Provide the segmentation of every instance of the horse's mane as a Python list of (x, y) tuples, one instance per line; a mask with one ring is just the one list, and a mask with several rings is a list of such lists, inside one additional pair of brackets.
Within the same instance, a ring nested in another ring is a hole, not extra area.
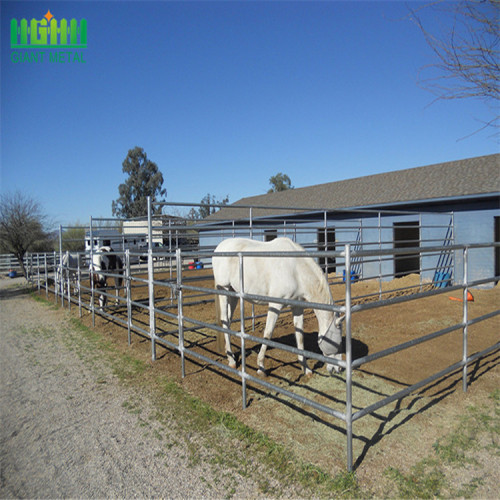
[[(310, 296), (309, 301), (314, 302), (332, 304), (333, 300), (327, 280), (323, 272), (315, 260), (311, 257), (307, 257), (299, 259), (309, 270), (311, 274), (315, 276), (316, 280), (314, 286), (310, 291)], [(306, 252), (306, 250), (299, 244), (287, 238), (278, 238), (269, 243), (275, 242), (280, 248), (278, 249), (285, 249), (287, 246), (291, 251)]]
[(313, 302), (332, 304), (333, 300), (328, 282), (323, 272), (317, 263), (312, 258), (308, 261), (304, 260), (307, 264), (311, 272), (316, 278), (317, 280), (314, 287), (311, 291), (311, 297), (309, 300)]

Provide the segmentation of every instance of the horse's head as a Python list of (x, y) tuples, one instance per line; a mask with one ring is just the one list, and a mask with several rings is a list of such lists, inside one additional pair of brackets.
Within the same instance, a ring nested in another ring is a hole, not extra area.
[[(325, 332), (319, 332), (318, 339), (318, 344), (324, 356), (332, 356), (340, 360), (341, 356), (340, 352), (342, 343), (342, 323), (345, 319), (345, 315), (340, 317), (338, 313), (334, 313), (333, 319)], [(328, 364), (327, 368), (330, 373), (335, 369), (335, 371), (339, 372), (340, 368), (332, 364)]]

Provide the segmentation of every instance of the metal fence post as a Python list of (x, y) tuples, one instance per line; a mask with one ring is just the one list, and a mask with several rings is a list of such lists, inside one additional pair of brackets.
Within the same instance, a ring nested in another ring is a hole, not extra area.
[(148, 196), (147, 200), (148, 224), (148, 279), (149, 301), (150, 327), (150, 331), (152, 355), (152, 360), (156, 361), (156, 332), (155, 309), (154, 278), (153, 246), (152, 237), (152, 216), (151, 197)]
[(182, 277), (182, 258), (181, 249), (177, 247), (176, 252), (176, 270), (177, 290), (178, 312), (178, 335), (179, 349), (181, 356), (181, 375), (183, 379), (185, 376), (185, 365), (184, 342), (183, 317), (183, 300)]
[(58, 275), (59, 285), (59, 291), (61, 300), (61, 304), (64, 308), (64, 275), (63, 264), (62, 241), (62, 225), (59, 225), (59, 264), (56, 269), (59, 270), (59, 274), (56, 270), (56, 275)]
[(41, 254), (37, 253), (37, 290), (39, 294), (41, 285), (40, 280), (40, 255)]
[(253, 239), (253, 212), (252, 207), (250, 207), (249, 212), (249, 235), (250, 239)]
[(463, 282), (464, 286), (463, 293), (463, 352), (462, 362), (463, 360), (462, 374), (463, 392), (467, 392), (467, 368), (468, 346), (467, 347), (468, 339), (468, 247), (466, 246), (463, 251)]
[(130, 250), (127, 248), (125, 252), (125, 264), (126, 268), (125, 272), (126, 282), (126, 289), (127, 311), (127, 319), (128, 341), (128, 345), (131, 346), (131, 336), (132, 318), (131, 295), (131, 283), (130, 260)]
[(347, 448), (347, 465), (348, 471), (352, 471), (353, 465), (353, 447), (352, 416), (352, 349), (351, 326), (351, 244), (345, 244), (345, 309), (345, 339), (346, 373), (346, 426)]
[(91, 301), (90, 306), (92, 317), (92, 326), (95, 327), (95, 307), (94, 303), (95, 299), (94, 278), (93, 259), (93, 249), (94, 245), (93, 234), (93, 219), (91, 215), (90, 220), (89, 234), (90, 240), (90, 279), (91, 297)]
[(57, 304), (58, 300), (59, 288), (59, 279), (57, 270), (58, 268), (56, 251), (54, 251), (53, 254), (54, 272), (55, 270), (54, 277), (54, 291), (55, 303)]
[[(70, 266), (69, 251), (66, 251), (67, 261), (66, 276), (67, 274), (67, 291), (68, 309), (71, 310), (71, 283), (70, 274), (71, 276), (70, 270)], [(64, 293), (64, 285), (63, 287), (63, 295)], [(63, 266), (61, 262), (61, 264), (61, 269)], [(64, 279), (63, 282), (64, 284)]]
[(44, 262), (45, 280), (45, 284), (46, 298), (48, 298), (48, 272), (47, 257), (47, 253), (45, 253), (44, 256)]
[(79, 316), (81, 319), (82, 315), (82, 310), (81, 289), (81, 268), (80, 259), (80, 255), (78, 252), (77, 257), (77, 276), (78, 296), (78, 300)]
[(378, 212), (378, 248), (380, 253), (378, 257), (379, 267), (378, 279), (379, 289), (379, 299), (383, 298), (382, 297), (382, 252), (381, 254), (382, 246), (382, 239), (381, 214), (382, 213)]
[(239, 260), (240, 278), (240, 327), (241, 349), (241, 360), (242, 382), (242, 405), (243, 409), (246, 409), (247, 398), (246, 383), (246, 358), (245, 335), (245, 326), (244, 322), (245, 318), (244, 309), (244, 277), (243, 256), (240, 252), (238, 255)]

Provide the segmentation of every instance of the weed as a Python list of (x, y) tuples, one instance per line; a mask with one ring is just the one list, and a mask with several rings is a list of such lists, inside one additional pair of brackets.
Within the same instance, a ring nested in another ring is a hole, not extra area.
[(481, 478), (476, 477), (464, 485), (458, 490), (454, 496), (459, 497), (467, 498), (471, 498), (474, 494), (478, 487), (482, 485), (485, 481)]
[(438, 467), (436, 462), (423, 460), (412, 468), (409, 474), (405, 475), (393, 467), (389, 467), (385, 472), (386, 476), (393, 480), (398, 487), (398, 495), (402, 498), (434, 498), (440, 495), (441, 490), (445, 484), (445, 477), (442, 471)]
[(430, 498), (440, 496), (445, 489), (453, 497), (471, 497), (484, 481), (482, 477), (476, 476), (466, 483), (459, 486), (457, 490), (447, 483), (445, 472), (446, 465), (456, 468), (462, 468), (466, 467), (478, 474), (482, 474), (480, 464), (473, 454), (479, 450), (479, 437), (485, 435), (490, 438), (491, 443), (482, 447), (486, 449), (492, 448), (499, 450), (498, 437), (500, 429), (499, 408), (500, 390), (496, 389), (490, 396), (494, 405), (493, 410), (485, 406), (477, 407), (471, 405), (460, 419), (454, 430), (433, 444), (435, 456), (421, 460), (406, 475), (392, 467), (386, 468), (385, 476), (394, 481), (398, 489), (398, 496), (405, 498)]

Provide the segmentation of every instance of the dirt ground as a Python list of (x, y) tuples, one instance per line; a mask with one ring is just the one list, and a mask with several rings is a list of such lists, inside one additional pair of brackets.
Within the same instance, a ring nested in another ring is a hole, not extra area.
[[(479, 404), (500, 386), (499, 353), (497, 349), (484, 359), (469, 365), (467, 394), (462, 391), (462, 372), (457, 371), (354, 422), (353, 455), (358, 478), (373, 491), (382, 486), (383, 471), (390, 465), (404, 471), (432, 452), (432, 446), (443, 433), (456, 426), (459, 417), (468, 405)], [(186, 376), (182, 378), (179, 352), (158, 345), (156, 368), (176, 379), (186, 390), (208, 402), (218, 409), (234, 413), (244, 422), (292, 448), (298, 456), (332, 473), (346, 469), (346, 431), (342, 421), (253, 383), (247, 386), (247, 409), (242, 408), (242, 390), (240, 378), (194, 358), (186, 357)], [(449, 297), (461, 298), (461, 290), (430, 297), (355, 313), (352, 320), (353, 358), (358, 358), (462, 322), (464, 303)], [(353, 410), (357, 411), (462, 360), (462, 328), (439, 338), (362, 366), (354, 371)], [(277, 349), (269, 348), (266, 357), (267, 381), (344, 413), (346, 397), (345, 374), (330, 376), (320, 362), (308, 361), (314, 372), (310, 378), (303, 375), (295, 356)], [(157, 315), (157, 330), (164, 340), (178, 344), (177, 321), (164, 314), (177, 314), (177, 306), (171, 298), (170, 287), (155, 286), (155, 305), (166, 313)], [(151, 342), (144, 336), (132, 334), (132, 346), (127, 346), (127, 327), (96, 315), (96, 327), (125, 349), (132, 348), (146, 359), (151, 358)], [(186, 346), (212, 359), (228, 363), (217, 351), (214, 331), (187, 323), (184, 334)], [(495, 344), (500, 338), (500, 318), (495, 317), (468, 328), (469, 355)], [(183, 303), (184, 316), (213, 324), (215, 313), (213, 297), (186, 290)], [(472, 289), (474, 301), (468, 303), (469, 320), (497, 309), (500, 303), (500, 285), (490, 290)], [(148, 286), (132, 288), (134, 326), (149, 330), (149, 312), (138, 304), (147, 306)], [(295, 346), (292, 314), (285, 311), (279, 319), (273, 339), (284, 344)], [(370, 302), (379, 290), (379, 281), (352, 284), (354, 303)], [(313, 311), (307, 310), (305, 316), (305, 348), (320, 354), (317, 344), (317, 322)], [(419, 285), (419, 276), (410, 276), (382, 284), (386, 298), (408, 293), (398, 289)], [(210, 271), (186, 271), (183, 279), (188, 285), (213, 288)], [(248, 373), (256, 376), (256, 358), (259, 345), (246, 344)], [(256, 307), (255, 336), (261, 335), (265, 322), (265, 308)], [(125, 305), (112, 308), (117, 317), (126, 323), (127, 313)], [(332, 287), (334, 299), (342, 304), (344, 285)], [(492, 477), (497, 476), (498, 457), (484, 467), (492, 467)], [(84, 311), (83, 321), (90, 326), (92, 316)], [(156, 280), (176, 279), (166, 275), (155, 275)], [(246, 331), (252, 334), (252, 324), (247, 320)], [(239, 353), (239, 339), (232, 342)], [(240, 323), (234, 322), (232, 327), (238, 331)]]

